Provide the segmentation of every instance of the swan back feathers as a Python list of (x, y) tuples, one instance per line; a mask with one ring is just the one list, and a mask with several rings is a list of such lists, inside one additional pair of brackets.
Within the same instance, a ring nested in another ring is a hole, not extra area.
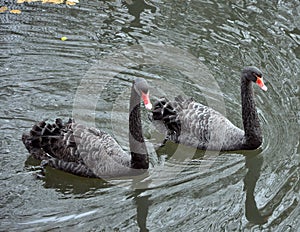
[(153, 119), (154, 121), (158, 120), (162, 121), (166, 128), (167, 132), (167, 139), (172, 140), (172, 141), (201, 149), (218, 150), (227, 150), (236, 145), (236, 142), (240, 142), (243, 138), (244, 132), (235, 126), (224, 116), (211, 108), (196, 102), (191, 98), (184, 100), (181, 96), (177, 96), (174, 101), (169, 101), (164, 98), (159, 100), (154, 104)]

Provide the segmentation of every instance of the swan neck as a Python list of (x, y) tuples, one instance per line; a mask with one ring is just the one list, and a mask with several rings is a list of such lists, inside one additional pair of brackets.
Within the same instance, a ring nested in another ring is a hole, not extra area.
[(149, 164), (147, 151), (146, 146), (143, 135), (141, 118), (140, 107), (141, 109), (140, 104), (141, 98), (139, 94), (135, 90), (134, 86), (132, 86), (130, 102), (129, 121), (129, 142), (131, 157), (131, 164), (132, 168), (139, 169), (148, 169)]
[(252, 82), (247, 80), (246, 78), (242, 77), (241, 82), (241, 87), (242, 109), (242, 115), (243, 123), (245, 134), (245, 148), (250, 149), (254, 149), (260, 146), (262, 142), (262, 135), (260, 126), (259, 119), (255, 104)]

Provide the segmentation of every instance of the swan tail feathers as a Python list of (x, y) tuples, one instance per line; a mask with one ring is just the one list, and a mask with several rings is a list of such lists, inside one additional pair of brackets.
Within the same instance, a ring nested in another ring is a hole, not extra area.
[(153, 120), (162, 120), (162, 119), (171, 115), (176, 115), (176, 112), (174, 107), (171, 101), (170, 101), (165, 98), (162, 98), (158, 100), (154, 103), (153, 112)]
[(178, 110), (182, 107), (180, 102), (175, 101), (173, 102), (170, 101), (165, 98), (161, 98), (163, 99), (160, 99), (154, 103), (154, 108), (152, 116), (153, 120), (162, 121), (165, 126), (169, 132), (178, 134), (180, 133), (180, 122), (178, 119)]
[(68, 146), (71, 147), (75, 144), (71, 142), (74, 141), (74, 136), (68, 131), (74, 121), (70, 119), (67, 123), (63, 123), (61, 119), (57, 118), (53, 124), (47, 123), (43, 121), (36, 123), (32, 128), (29, 133), (24, 133), (22, 136), (22, 140), (25, 146), (31, 155), (35, 158), (41, 160), (47, 159), (49, 157), (55, 157), (59, 153), (61, 149), (65, 149), (65, 146), (63, 144), (67, 143)]

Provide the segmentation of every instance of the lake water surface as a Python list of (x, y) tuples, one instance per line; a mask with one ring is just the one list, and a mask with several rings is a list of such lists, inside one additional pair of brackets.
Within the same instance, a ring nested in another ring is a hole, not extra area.
[[(0, 0), (0, 6), (6, 6), (8, 10), (0, 14), (0, 79), (0, 155), (1, 188), (0, 201), (0, 231), (214, 231), (299, 231), (300, 225), (299, 187), (300, 163), (300, 5), (299, 1), (228, 1), (134, 0), (130, 1), (110, 0), (89, 1), (81, 0), (75, 6), (39, 2), (18, 4), (14, 1)], [(147, 138), (152, 164), (148, 174), (139, 180), (116, 180), (110, 181), (78, 177), (47, 167), (45, 178), (39, 178), (39, 162), (30, 157), (21, 140), (22, 133), (29, 130), (37, 120), (73, 117), (84, 124), (96, 126), (112, 134), (124, 148), (128, 150), (128, 103), (131, 81), (137, 77), (145, 77), (151, 85), (151, 97), (153, 101), (164, 95), (171, 99), (179, 94), (192, 97), (221, 111), (235, 124), (242, 128), (239, 76), (241, 69), (250, 64), (260, 68), (263, 72), (268, 91), (264, 92), (255, 86), (256, 102), (264, 136), (263, 146), (256, 151), (219, 152), (205, 152), (169, 143), (155, 152), (155, 146), (163, 138), (148, 119), (147, 113), (143, 112), (144, 133)], [(21, 10), (20, 14), (9, 13), (15, 9)]]

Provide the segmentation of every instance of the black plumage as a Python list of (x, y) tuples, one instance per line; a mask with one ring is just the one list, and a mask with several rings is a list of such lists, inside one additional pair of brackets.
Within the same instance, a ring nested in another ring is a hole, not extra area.
[(252, 84), (254, 82), (260, 86), (263, 90), (268, 90), (263, 82), (261, 72), (257, 67), (245, 67), (242, 72), (241, 79), (242, 118), (243, 118), (244, 131), (234, 125), (223, 115), (209, 107), (196, 102), (192, 99), (185, 100), (180, 96), (171, 101), (165, 98), (159, 99), (154, 105), (154, 109), (152, 114), (152, 118), (156, 125), (164, 125), (167, 132), (165, 141), (169, 140), (191, 146), (206, 150), (225, 150), (256, 149), (262, 144), (262, 134), (258, 116), (255, 105)]
[(92, 127), (90, 128), (77, 123), (70, 119), (67, 123), (63, 123), (61, 119), (56, 119), (53, 124), (42, 121), (33, 126), (29, 133), (24, 133), (22, 137), (22, 141), (29, 152), (33, 157), (42, 161), (40, 165), (44, 166), (48, 165), (54, 168), (62, 170), (77, 175), (89, 177), (110, 178), (112, 177), (136, 175), (141, 173), (148, 169), (149, 165), (148, 154), (143, 136), (140, 111), (140, 102), (142, 97), (147, 109), (151, 109), (152, 106), (149, 99), (148, 86), (146, 80), (142, 78), (138, 78), (133, 83), (131, 93), (129, 115), (129, 135), (130, 153), (123, 151), (115, 139), (105, 132)]

